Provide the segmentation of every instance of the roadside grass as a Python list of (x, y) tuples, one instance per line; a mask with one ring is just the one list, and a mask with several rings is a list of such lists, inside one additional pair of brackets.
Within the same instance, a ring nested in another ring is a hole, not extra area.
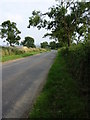
[(11, 60), (13, 60), (21, 58), (26, 57), (37, 54), (42, 53), (42, 51), (36, 51), (38, 52), (34, 51), (36, 52), (33, 51), (31, 52), (29, 52), (17, 55), (7, 55), (2, 57), (1, 61), (4, 62)]
[(40, 95), (37, 99), (35, 104), (32, 110), (29, 115), (30, 120), (34, 118), (59, 118), (63, 119), (64, 118), (69, 119), (67, 118), (77, 119), (86, 118), (85, 108), (86, 104), (86, 102), (84, 98), (80, 95), (77, 81), (74, 79), (73, 79), (71, 75), (68, 71), (67, 64), (62, 55), (60, 51), (59, 51), (55, 60), (54, 64), (52, 66), (48, 75), (47, 81)]
[(40, 48), (34, 48), (20, 47), (21, 48), (13, 47), (0, 47), (0, 61), (2, 62), (6, 62), (7, 61), (16, 59), (25, 57), (37, 54), (44, 52), (51, 51), (49, 50), (44, 49)]

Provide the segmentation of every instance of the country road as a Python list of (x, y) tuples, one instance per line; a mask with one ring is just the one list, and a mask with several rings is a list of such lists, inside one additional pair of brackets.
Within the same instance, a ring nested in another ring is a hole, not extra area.
[(29, 114), (27, 113), (31, 110), (33, 102), (34, 102), (36, 97), (40, 91), (45, 82), (48, 72), (53, 62), (56, 55), (56, 51), (50, 51), (52, 52), (43, 53), (36, 55), (21, 59), (5, 63), (3, 63), (2, 68), (2, 113), (3, 118), (18, 118), (27, 117), (25, 116)]

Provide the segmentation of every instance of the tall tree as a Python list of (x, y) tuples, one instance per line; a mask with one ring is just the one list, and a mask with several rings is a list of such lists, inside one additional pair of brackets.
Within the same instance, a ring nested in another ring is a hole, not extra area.
[(15, 45), (16, 43), (18, 46), (19, 42), (20, 38), (21, 39), (19, 35), (21, 33), (16, 26), (16, 23), (15, 22), (11, 22), (8, 20), (4, 22), (1, 24), (0, 33), (0, 37), (3, 38), (1, 39), (6, 38), (6, 40), (10, 45), (11, 46)]
[(24, 38), (26, 39), (20, 43), (24, 46), (27, 46), (29, 48), (30, 47), (34, 48), (35, 47), (34, 43), (34, 39), (31, 37), (28, 36)]
[[(48, 36), (52, 36), (50, 37), (53, 38), (59, 41), (59, 42), (61, 41), (65, 43), (67, 42), (67, 43), (69, 47), (72, 42), (72, 37), (76, 35), (76, 33), (80, 33), (81, 29), (80, 28), (80, 24), (83, 24), (84, 28), (84, 31), (82, 31), (82, 34), (79, 35), (83, 35), (84, 32), (85, 34), (86, 28), (87, 30), (86, 25), (88, 24), (87, 19), (90, 17), (87, 14), (89, 13), (89, 9), (90, 3), (82, 2), (73, 2), (72, 0), (69, 2), (64, 3), (63, 0), (60, 5), (52, 6), (54, 7), (49, 8), (49, 11), (45, 13), (44, 14), (39, 11), (33, 11), (32, 14), (34, 16), (29, 17), (29, 26), (28, 26), (30, 29), (30, 26), (37, 27), (39, 29), (43, 28), (51, 30), (51, 33), (48, 33), (44, 35), (44, 37)], [(49, 20), (45, 19), (46, 16), (48, 16)]]

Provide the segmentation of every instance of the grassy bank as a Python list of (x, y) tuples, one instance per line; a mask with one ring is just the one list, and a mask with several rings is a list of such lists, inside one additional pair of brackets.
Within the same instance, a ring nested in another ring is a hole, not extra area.
[(20, 55), (15, 55), (3, 56), (2, 58), (2, 62), (9, 61), (9, 60), (13, 60), (21, 58), (26, 57), (37, 54), (42, 53), (40, 52), (27, 52), (29, 53), (18, 54)]
[(87, 118), (86, 105), (86, 100), (82, 95), (81, 97), (80, 90), (78, 84), (78, 82), (74, 79), (69, 71), (68, 67), (67, 62), (63, 56), (62, 52), (60, 51), (59, 51), (55, 61), (49, 72), (46, 84), (43, 89), (43, 90), (40, 95), (37, 99), (37, 100), (32, 111), (29, 115), (30, 120), (31, 119), (36, 118), (62, 118), (60, 119), (67, 118), (65, 119), (69, 118), (76, 119)]
[(2, 59), (0, 59), (2, 62), (3, 62), (16, 59), (29, 56), (37, 54), (44, 52), (48, 51), (47, 50), (39, 48), (30, 48), (24, 47), (20, 48), (10, 47), (3, 47), (1, 48), (2, 50)]

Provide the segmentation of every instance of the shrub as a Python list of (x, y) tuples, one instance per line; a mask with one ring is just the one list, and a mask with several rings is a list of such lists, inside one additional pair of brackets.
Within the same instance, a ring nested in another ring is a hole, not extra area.
[(61, 50), (61, 52), (67, 62), (68, 70), (71, 72), (72, 76), (73, 78), (74, 76), (74, 80), (75, 78), (78, 84), (80, 93), (84, 98), (85, 99), (87, 104), (86, 106), (87, 116), (90, 117), (89, 112), (90, 112), (89, 103), (88, 101), (90, 101), (90, 79), (89, 81), (90, 75), (89, 73), (90, 69), (90, 62), (89, 64), (90, 60), (90, 43), (88, 42), (84, 44), (80, 44), (75, 46), (71, 46), (68, 51), (66, 48), (65, 50), (65, 48)]
[(61, 51), (61, 52), (65, 58), (68, 62), (67, 61), (69, 70), (71, 72), (73, 77), (77, 80), (80, 86), (80, 89), (84, 92), (86, 93), (90, 87), (90, 83), (89, 80), (90, 76), (89, 71), (90, 66), (89, 62), (90, 58), (90, 43), (88, 42), (84, 44), (79, 44), (75, 46), (72, 46), (68, 49), (63, 48)]

